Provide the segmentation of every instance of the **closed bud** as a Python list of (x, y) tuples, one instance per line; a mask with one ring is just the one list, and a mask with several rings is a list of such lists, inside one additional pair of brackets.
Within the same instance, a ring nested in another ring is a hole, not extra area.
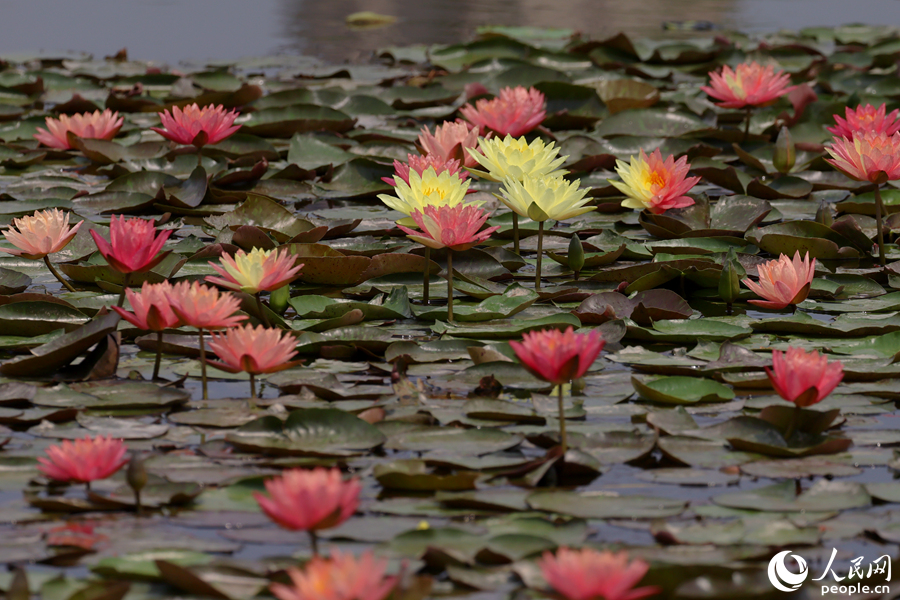
[(584, 251), (580, 238), (577, 234), (573, 234), (568, 248), (568, 266), (576, 273), (576, 278), (584, 266), (585, 262)]
[(136, 453), (134, 453), (128, 465), (126, 473), (126, 479), (128, 484), (133, 490), (138, 492), (144, 488), (148, 481), (148, 475), (144, 465), (143, 459)]
[(734, 248), (730, 248), (723, 261), (723, 268), (720, 278), (718, 289), (720, 297), (724, 301), (730, 306), (740, 295), (740, 280), (747, 274), (738, 260)]
[(816, 214), (815, 221), (828, 227), (832, 226), (834, 221), (832, 208), (831, 205), (822, 200), (818, 208)]
[(796, 150), (793, 142), (791, 133), (787, 127), (782, 127), (776, 141), (773, 159), (774, 166), (779, 172), (784, 174), (789, 172), (795, 164), (796, 158)]

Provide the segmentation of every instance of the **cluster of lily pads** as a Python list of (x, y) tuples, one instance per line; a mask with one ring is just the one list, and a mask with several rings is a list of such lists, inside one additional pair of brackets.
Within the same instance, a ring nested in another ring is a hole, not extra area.
[[(101, 61), (78, 55), (5, 57), (0, 74), (0, 218), (6, 234), (0, 265), (0, 529), (0, 558), (19, 569), (0, 578), (7, 597), (27, 598), (27, 587), (46, 598), (312, 597), (316, 582), (349, 582), (344, 597), (372, 598), (556, 593), (565, 597), (742, 597), (773, 592), (764, 567), (780, 547), (814, 558), (894, 555), (900, 535), (900, 484), (893, 482), (900, 318), (900, 252), (892, 240), (898, 203), (898, 33), (890, 28), (851, 26), (751, 38), (737, 33), (679, 40), (585, 39), (568, 32), (488, 27), (469, 43), (443, 47), (385, 48), (372, 64), (331, 66), (306, 57), (274, 57), (169, 69), (116, 57)], [(750, 73), (758, 84), (742, 100), (729, 83)], [(210, 347), (226, 370), (203, 373)], [(51, 220), (66, 231), (41, 247)], [(103, 446), (91, 455), (85, 437)]]

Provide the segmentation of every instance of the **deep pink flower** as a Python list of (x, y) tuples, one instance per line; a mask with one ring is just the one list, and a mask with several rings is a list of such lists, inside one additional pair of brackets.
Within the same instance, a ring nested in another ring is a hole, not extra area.
[(124, 215), (114, 216), (110, 220), (110, 242), (106, 242), (93, 228), (90, 232), (99, 250), (111, 268), (122, 273), (147, 272), (162, 261), (170, 252), (159, 252), (171, 234), (171, 230), (161, 231), (157, 237), (154, 221), (137, 218), (125, 219)]
[(614, 553), (606, 551), (602, 552), (589, 548), (574, 550), (561, 546), (554, 555), (548, 550), (537, 563), (545, 579), (552, 588), (568, 600), (635, 600), (659, 593), (661, 589), (655, 586), (650, 586), (634, 589), (648, 571), (649, 565), (640, 559), (636, 559), (630, 562), (627, 552)]
[(111, 140), (118, 132), (123, 125), (124, 119), (108, 108), (102, 111), (98, 110), (92, 113), (77, 114), (70, 116), (62, 114), (56, 119), (49, 117), (45, 119), (47, 129), (37, 128), (37, 133), (33, 137), (41, 143), (48, 147), (65, 150), (73, 147), (69, 141), (67, 133), (70, 132), (80, 138), (102, 139)]
[(100, 436), (95, 438), (87, 437), (73, 441), (63, 440), (61, 444), (48, 447), (46, 451), (48, 458), (38, 457), (38, 469), (47, 476), (55, 480), (85, 483), (108, 477), (120, 469), (128, 461), (125, 457), (126, 447), (122, 440), (109, 437)]
[(600, 332), (596, 329), (584, 334), (576, 334), (570, 325), (564, 333), (555, 328), (525, 333), (522, 342), (511, 341), (510, 345), (523, 365), (528, 370), (537, 377), (555, 385), (561, 385), (583, 376), (594, 362), (606, 343)]
[(126, 320), (142, 330), (159, 332), (169, 328), (177, 327), (181, 322), (178, 316), (173, 312), (167, 296), (172, 293), (172, 285), (167, 281), (157, 284), (150, 284), (145, 281), (139, 294), (128, 288), (124, 291), (134, 312), (129, 312), (118, 306), (113, 306), (112, 309), (119, 313)]
[(766, 300), (749, 300), (750, 303), (767, 308), (778, 310), (783, 309), (790, 305), (796, 305), (807, 298), (815, 271), (816, 259), (810, 260), (809, 251), (802, 260), (798, 250), (792, 260), (782, 253), (778, 259), (771, 260), (758, 266), (759, 284), (748, 278), (741, 281), (752, 291)]
[(173, 312), (186, 325), (200, 329), (213, 330), (236, 326), (247, 317), (243, 315), (234, 315), (240, 307), (240, 299), (228, 292), (222, 293), (215, 287), (201, 284), (196, 281), (191, 282), (181, 281), (172, 287), (166, 295)]
[(453, 122), (446, 122), (436, 127), (433, 135), (424, 126), (418, 138), (418, 143), (428, 156), (434, 156), (435, 160), (443, 164), (452, 159), (461, 160), (464, 167), (474, 167), (478, 165), (477, 161), (468, 154), (466, 148), (478, 149), (479, 129), (461, 120)]
[(193, 145), (199, 148), (207, 144), (216, 144), (234, 134), (241, 126), (232, 125), (239, 114), (233, 110), (227, 113), (222, 105), (215, 106), (211, 105), (201, 108), (195, 103), (182, 108), (172, 107), (171, 114), (167, 111), (162, 111), (159, 115), (163, 128), (150, 128), (167, 139), (183, 145)]
[(749, 106), (759, 107), (769, 105), (781, 96), (791, 91), (795, 86), (788, 86), (790, 79), (789, 75), (781, 71), (775, 73), (773, 66), (763, 66), (754, 61), (749, 63), (742, 63), (733, 70), (727, 65), (723, 67), (721, 73), (710, 72), (710, 86), (700, 86), (702, 90), (712, 97), (723, 101), (715, 104), (723, 108), (743, 108)]
[(399, 228), (408, 234), (409, 238), (431, 248), (449, 248), (456, 251), (466, 250), (487, 239), (499, 226), (490, 227), (480, 232), (479, 230), (491, 214), (471, 204), (458, 204), (452, 207), (447, 205), (437, 207), (433, 205), (426, 206), (423, 212), (416, 210), (410, 215), (422, 231), (417, 231), (398, 224)]
[(833, 158), (825, 160), (852, 179), (879, 184), (894, 180), (900, 179), (900, 132), (890, 135), (868, 132), (855, 135), (853, 139), (835, 137), (833, 143), (825, 147)]
[(900, 131), (900, 109), (895, 109), (886, 115), (886, 106), (884, 103), (876, 109), (872, 104), (860, 105), (854, 110), (849, 107), (845, 108), (846, 119), (838, 115), (833, 115), (837, 125), (825, 128), (837, 138), (845, 138), (852, 140), (856, 132), (863, 133), (868, 132), (890, 136)]
[(660, 214), (670, 209), (687, 207), (694, 204), (694, 199), (686, 195), (701, 178), (697, 177), (686, 177), (691, 167), (685, 155), (676, 161), (671, 154), (664, 161), (658, 147), (648, 156), (641, 149), (639, 157), (632, 156), (629, 164), (618, 159), (616, 169), (622, 181), (609, 180), (611, 184), (629, 197), (622, 202), (622, 206), (639, 210), (646, 209), (655, 214)]
[(409, 174), (411, 169), (420, 175), (429, 167), (433, 167), (437, 175), (446, 170), (451, 174), (457, 174), (460, 179), (464, 180), (469, 177), (469, 173), (465, 171), (460, 171), (460, 161), (456, 159), (449, 159), (445, 160), (441, 157), (437, 155), (429, 155), (425, 156), (408, 154), (408, 163), (403, 163), (395, 159), (394, 162), (395, 173), (394, 177), (383, 177), (381, 180), (390, 185), (395, 186), (395, 177), (398, 177), (409, 186)]
[(350, 554), (343, 554), (337, 550), (332, 550), (330, 559), (324, 559), (317, 556), (307, 563), (303, 569), (289, 568), (287, 573), (293, 584), (289, 586), (277, 583), (270, 584), (270, 591), (280, 600), (382, 600), (389, 595), (396, 585), (399, 578), (395, 576), (385, 577), (388, 560), (375, 558), (371, 550), (365, 551), (358, 560)]
[(230, 328), (221, 333), (214, 332), (209, 347), (219, 357), (220, 361), (207, 361), (209, 365), (230, 373), (245, 372), (253, 374), (272, 373), (290, 368), (303, 361), (289, 361), (296, 353), (296, 338), (290, 333), (260, 325), (256, 328), (248, 324), (241, 327)]
[(280, 526), (286, 529), (296, 531), (314, 531), (334, 527), (346, 521), (357, 509), (362, 486), (356, 477), (345, 481), (339, 468), (326, 469), (321, 467), (310, 470), (297, 468), (285, 471), (281, 476), (267, 479), (264, 484), (269, 496), (254, 491), (253, 496), (267, 516)]
[(785, 353), (773, 349), (773, 367), (765, 369), (774, 389), (782, 398), (801, 407), (808, 407), (821, 401), (833, 391), (843, 378), (842, 362), (829, 363), (827, 357), (814, 351), (808, 353), (801, 348), (789, 347)]
[(535, 129), (545, 119), (545, 96), (533, 87), (527, 89), (521, 86), (513, 88), (503, 88), (498, 97), (490, 100), (484, 99), (477, 100), (474, 107), (468, 104), (459, 109), (465, 119), (480, 129), (482, 135), (489, 130), (503, 136), (519, 137)]

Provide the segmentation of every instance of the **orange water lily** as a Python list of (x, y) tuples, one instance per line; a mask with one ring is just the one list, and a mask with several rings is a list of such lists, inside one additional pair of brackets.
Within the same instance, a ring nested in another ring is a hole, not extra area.
[(57, 118), (46, 117), (45, 121), (47, 129), (37, 128), (37, 133), (33, 135), (36, 140), (48, 147), (64, 150), (73, 148), (70, 142), (68, 132), (80, 138), (102, 139), (111, 140), (118, 132), (123, 125), (124, 119), (108, 108), (102, 111), (98, 110), (92, 113), (77, 114), (70, 116), (62, 114)]
[(750, 303), (766, 308), (777, 310), (783, 309), (790, 305), (795, 305), (805, 300), (808, 295), (815, 270), (816, 260), (809, 257), (809, 251), (802, 260), (798, 250), (792, 260), (782, 253), (778, 259), (768, 261), (758, 266), (759, 282), (755, 283), (748, 278), (741, 281), (752, 291), (766, 300), (749, 300)]
[(900, 109), (895, 109), (886, 115), (886, 107), (884, 103), (877, 108), (870, 104), (860, 105), (855, 109), (845, 108), (845, 119), (838, 115), (833, 115), (836, 125), (825, 128), (836, 138), (846, 138), (851, 141), (856, 134), (874, 133), (890, 136), (900, 131)]
[(629, 561), (629, 555), (624, 551), (616, 553), (585, 548), (580, 550), (561, 547), (554, 554), (546, 550), (538, 563), (544, 578), (554, 591), (567, 600), (636, 600), (657, 594), (662, 590), (655, 586), (635, 587), (647, 573), (650, 565), (639, 559)]
[(270, 585), (271, 592), (280, 600), (382, 600), (388, 596), (397, 584), (399, 578), (395, 576), (386, 577), (387, 559), (376, 559), (371, 549), (366, 551), (358, 559), (351, 555), (332, 550), (330, 559), (324, 559), (317, 556), (307, 563), (303, 569), (289, 568), (287, 573), (291, 581), (291, 585), (276, 583)]
[(154, 127), (150, 129), (178, 144), (187, 145), (193, 145), (198, 148), (208, 144), (216, 144), (229, 137), (239, 129), (240, 125), (233, 124), (238, 115), (236, 111), (226, 111), (222, 105), (209, 105), (201, 108), (195, 103), (180, 109), (176, 106), (159, 114), (163, 128)]
[(479, 129), (461, 120), (453, 122), (446, 122), (439, 126), (436, 126), (433, 134), (424, 126), (418, 138), (418, 144), (428, 156), (434, 157), (441, 165), (451, 159), (460, 160), (465, 167), (474, 167), (478, 163), (467, 153), (466, 148), (478, 148)]
[(773, 103), (778, 98), (792, 90), (794, 86), (789, 86), (790, 76), (782, 71), (775, 72), (774, 66), (763, 66), (754, 61), (740, 64), (733, 70), (727, 65), (723, 67), (721, 73), (709, 72), (710, 86), (700, 86), (704, 92), (721, 101), (715, 104), (724, 108), (762, 107)]
[(491, 131), (503, 136), (510, 135), (517, 138), (533, 130), (544, 120), (546, 113), (545, 95), (536, 89), (518, 86), (514, 88), (504, 88), (500, 90), (499, 96), (491, 100), (483, 99), (477, 100), (474, 106), (468, 104), (460, 108), (460, 112), (465, 119), (480, 129), (481, 134)]
[(74, 481), (88, 484), (92, 481), (106, 478), (120, 469), (128, 461), (125, 457), (126, 447), (122, 440), (109, 437), (100, 436), (93, 438), (87, 437), (73, 441), (64, 440), (58, 445), (53, 445), (46, 449), (47, 457), (38, 457), (38, 469), (46, 476), (59, 481)]
[(292, 334), (261, 325), (255, 328), (248, 324), (244, 326), (228, 329), (221, 333), (214, 332), (209, 347), (219, 356), (219, 361), (207, 361), (210, 366), (231, 373), (246, 372), (250, 375), (251, 397), (256, 398), (255, 375), (266, 373), (272, 373), (290, 368), (302, 362), (289, 360), (296, 354), (296, 339)]
[(646, 209), (652, 213), (659, 214), (669, 209), (686, 207), (694, 204), (694, 199), (686, 195), (700, 180), (700, 177), (685, 177), (691, 168), (685, 155), (676, 161), (672, 154), (663, 159), (660, 151), (657, 147), (648, 157), (642, 149), (638, 157), (632, 156), (629, 164), (618, 159), (616, 169), (622, 181), (609, 180), (610, 183), (628, 197), (621, 206), (640, 210)]

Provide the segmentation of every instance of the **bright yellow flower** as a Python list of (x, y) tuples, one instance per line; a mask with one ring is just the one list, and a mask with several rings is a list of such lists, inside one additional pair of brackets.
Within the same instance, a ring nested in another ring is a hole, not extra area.
[[(468, 169), (473, 173), (484, 179), (501, 182), (510, 177), (522, 181), (526, 176), (539, 177), (555, 172), (567, 157), (558, 157), (559, 149), (552, 142), (547, 146), (539, 137), (529, 144), (523, 136), (516, 139), (508, 135), (503, 139), (495, 138), (487, 140), (479, 139), (480, 153), (471, 149), (466, 150), (486, 171)], [(557, 175), (566, 174), (560, 171)]]
[(525, 175), (523, 182), (511, 177), (503, 181), (502, 194), (497, 196), (511, 210), (534, 221), (563, 220), (594, 210), (593, 206), (585, 206), (591, 198), (586, 198), (587, 189), (580, 189), (580, 179), (570, 183), (561, 176), (548, 176), (536, 177)]
[[(437, 175), (433, 167), (428, 167), (421, 175), (410, 169), (409, 185), (400, 178), (395, 178), (395, 196), (384, 194), (378, 196), (388, 207), (409, 216), (416, 211), (423, 212), (426, 206), (455, 206), (461, 203), (465, 198), (469, 183), (460, 179), (458, 175), (444, 171)], [(406, 225), (406, 219), (400, 222)], [(482, 204), (476, 202), (472, 204)]]

